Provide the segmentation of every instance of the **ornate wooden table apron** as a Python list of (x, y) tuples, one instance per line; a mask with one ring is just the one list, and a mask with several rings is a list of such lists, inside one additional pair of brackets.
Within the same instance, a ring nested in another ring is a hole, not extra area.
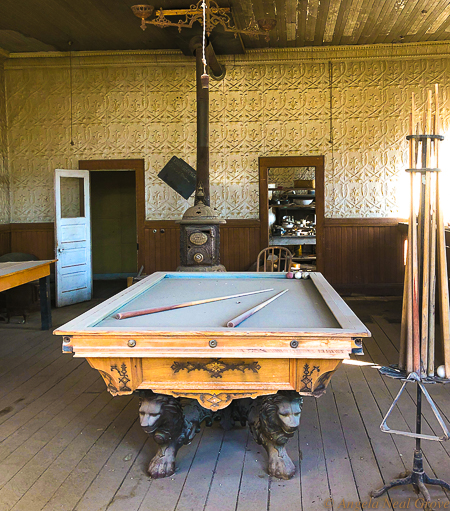
[[(127, 395), (136, 390), (149, 389), (156, 393), (197, 399), (203, 407), (214, 410), (226, 407), (233, 399), (273, 394), (280, 390), (294, 390), (303, 395), (320, 395), (325, 389), (332, 374), (349, 354), (361, 352), (361, 337), (368, 336), (369, 332), (320, 273), (310, 273), (310, 279), (287, 279), (283, 273), (169, 273), (157, 272), (59, 328), (53, 333), (63, 336), (63, 351), (85, 358), (102, 376), (112, 395)], [(175, 304), (206, 298), (225, 296), (270, 288), (274, 290), (264, 293), (121, 320), (113, 318), (114, 313)], [(290, 291), (235, 328), (226, 327), (226, 322), (285, 288)]]

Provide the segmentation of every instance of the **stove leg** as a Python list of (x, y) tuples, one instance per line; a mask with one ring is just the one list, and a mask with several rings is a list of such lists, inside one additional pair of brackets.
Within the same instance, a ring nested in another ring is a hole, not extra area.
[(248, 417), (249, 428), (255, 441), (264, 447), (269, 457), (268, 468), (269, 475), (282, 479), (291, 479), (295, 473), (295, 466), (287, 453), (285, 446), (289, 439), (293, 436), (299, 425), (303, 398), (294, 391), (282, 391), (277, 394), (261, 397), (251, 404)]

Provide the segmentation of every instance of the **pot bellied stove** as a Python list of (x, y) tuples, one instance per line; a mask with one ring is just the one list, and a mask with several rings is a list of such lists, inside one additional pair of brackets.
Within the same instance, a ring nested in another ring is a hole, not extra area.
[(220, 224), (225, 224), (226, 221), (218, 218), (214, 210), (203, 202), (204, 198), (202, 186), (199, 185), (196, 192), (196, 204), (188, 209), (187, 209), (182, 218), (178, 223), (180, 224), (180, 254), (181, 264), (176, 271), (201, 272), (215, 272), (226, 271), (225, 267), (220, 264)]

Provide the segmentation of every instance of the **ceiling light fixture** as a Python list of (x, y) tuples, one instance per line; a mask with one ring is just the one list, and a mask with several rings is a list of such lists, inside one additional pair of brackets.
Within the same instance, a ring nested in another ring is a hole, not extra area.
[[(135, 5), (131, 7), (135, 15), (141, 19), (141, 29), (145, 31), (147, 23), (161, 28), (165, 28), (170, 26), (177, 27), (180, 32), (182, 28), (192, 28), (193, 24), (197, 22), (204, 26), (209, 37), (213, 29), (220, 24), (226, 32), (234, 33), (236, 38), (238, 34), (254, 36), (264, 35), (267, 42), (269, 38), (268, 32), (276, 26), (276, 20), (271, 18), (264, 18), (257, 21), (253, 18), (245, 29), (238, 29), (234, 26), (230, 8), (226, 7), (219, 7), (217, 3), (213, 0), (200, 0), (197, 4), (191, 5), (189, 9), (166, 10), (160, 9), (156, 11), (156, 18), (149, 20), (154, 10), (153, 5)], [(184, 16), (184, 19), (180, 19), (176, 22), (170, 21), (166, 16)], [(204, 2), (205, 6), (205, 17), (203, 17), (203, 11), (202, 6)]]

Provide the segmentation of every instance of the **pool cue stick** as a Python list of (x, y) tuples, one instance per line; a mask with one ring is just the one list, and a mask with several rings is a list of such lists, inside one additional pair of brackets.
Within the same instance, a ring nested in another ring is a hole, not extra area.
[(155, 308), (132, 311), (114, 314), (112, 318), (118, 319), (122, 319), (161, 312), (171, 310), (203, 304), (215, 302), (229, 299), (252, 295), (265, 292), (272, 291), (274, 288), (267, 289), (232, 295), (228, 296), (213, 298), (189, 302), (186, 302), (179, 304)]
[[(421, 312), (422, 316), (421, 327), (421, 372), (422, 376), (426, 376), (427, 372), (429, 333), (429, 313), (430, 291), (430, 196), (431, 178), (430, 171), (425, 171), (425, 185), (422, 189), (424, 194), (423, 201), (424, 206), (423, 211), (423, 239), (422, 262), (422, 303)], [(426, 135), (431, 134), (431, 92), (429, 89), (427, 96), (425, 132)], [(423, 153), (425, 157), (425, 163), (424, 168), (430, 168), (431, 139), (424, 139), (425, 147)]]
[[(407, 363), (406, 363), (409, 326), (409, 311), (408, 307), (409, 295), (409, 289), (408, 281), (409, 277), (409, 273), (408, 254), (405, 268), (402, 307), (401, 333), (400, 336), (399, 363), (399, 370), (405, 370)], [(408, 253), (409, 251), (409, 244), (408, 246)]]
[[(436, 172), (432, 172), (431, 177), (431, 221), (430, 274), (430, 297), (429, 320), (428, 347), (427, 376), (434, 376), (435, 368), (435, 339), (436, 317), (435, 311), (436, 307), (436, 237), (437, 233), (436, 210)], [(439, 121), (438, 114), (439, 110), (438, 87), (435, 83), (434, 100), (434, 105), (435, 113), (433, 117), (432, 128), (432, 132), (435, 136), (438, 132), (437, 125)], [(431, 162), (430, 166), (438, 168), (438, 160), (439, 140), (432, 140)]]
[(427, 372), (428, 376), (434, 376), (435, 368), (435, 313), (436, 291), (436, 231), (437, 227), (436, 218), (436, 174), (434, 171), (431, 180), (432, 185), (431, 190), (432, 203), (431, 212), (431, 246), (430, 269), (430, 296), (429, 319), (429, 332), (428, 336), (429, 342), (428, 351)]
[[(405, 268), (403, 301), (402, 308), (401, 339), (399, 357), (399, 369), (406, 369), (407, 374), (411, 373), (413, 369), (412, 338), (413, 324), (412, 289), (412, 245), (411, 241), (412, 235), (412, 216), (411, 214), (408, 224), (407, 246), (406, 263)], [(409, 168), (415, 168), (415, 155), (416, 141), (413, 139), (409, 139)], [(412, 93), (412, 111), (410, 115), (410, 135), (414, 134), (415, 114), (414, 93)], [(410, 172), (411, 200), (411, 208), (413, 204), (413, 172)]]
[[(416, 213), (414, 202), (414, 189), (417, 185), (417, 180), (415, 175), (412, 176), (411, 191), (411, 272), (412, 314), (412, 339), (413, 371), (420, 375), (420, 331), (419, 308), (419, 296), (418, 291), (419, 279), (418, 256), (418, 244), (417, 240), (418, 234), (418, 219)], [(418, 142), (416, 139), (416, 157), (415, 164), (417, 169), (418, 153)], [(417, 122), (416, 131), (417, 135), (419, 130), (419, 125)]]
[(234, 318), (227, 322), (227, 326), (232, 328), (236, 327), (244, 321), (272, 302), (279, 297), (286, 293), (289, 289), (285, 289), (271, 298), (250, 309), (238, 316)]
[[(410, 242), (411, 222), (408, 223), (407, 245), (406, 262), (405, 266), (402, 311), (399, 357), (399, 369), (408, 371), (408, 373), (412, 371), (412, 363), (411, 350), (410, 348), (412, 340), (411, 329), (411, 315), (412, 307), (410, 287), (410, 274), (411, 270), (410, 266), (410, 257), (411, 247)], [(414, 144), (414, 139), (409, 139), (409, 167), (413, 168)], [(410, 115), (410, 125), (409, 134), (413, 135), (414, 115), (413, 111)], [(414, 102), (414, 95), (413, 93), (412, 101)], [(410, 178), (412, 178), (412, 171), (410, 174)], [(411, 358), (408, 363), (408, 357)]]
[[(416, 231), (416, 221), (414, 201), (414, 194), (416, 177), (414, 172), (410, 172), (410, 215), (408, 229), (408, 262), (409, 266), (408, 271), (408, 322), (406, 354), (406, 371), (409, 375), (414, 369), (414, 303), (414, 277), (413, 273), (414, 261), (414, 234)], [(413, 91), (411, 95), (411, 126), (410, 128), (411, 134), (418, 134), (419, 129), (416, 120), (415, 95)], [(412, 139), (411, 157), (412, 159), (410, 168), (417, 168), (419, 143), (418, 139)]]

